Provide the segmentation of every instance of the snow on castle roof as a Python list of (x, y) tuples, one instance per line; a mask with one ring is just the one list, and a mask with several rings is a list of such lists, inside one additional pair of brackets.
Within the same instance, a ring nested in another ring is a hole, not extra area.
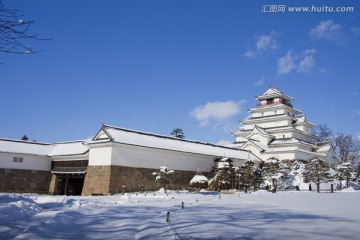
[(72, 142), (67, 142), (59, 143), (55, 144), (53, 149), (49, 154), (49, 155), (54, 156), (75, 155), (84, 154), (89, 150), (88, 146), (84, 144), (84, 141), (76, 141)]
[(32, 155), (44, 155), (42, 156), (48, 155), (48, 153), (52, 150), (53, 146), (51, 145), (52, 144), (27, 141), (16, 140), (10, 139), (0, 139), (0, 152), (9, 153), (27, 154)]
[(0, 152), (11, 153), (23, 154), (45, 156), (63, 156), (68, 155), (83, 154), (88, 151), (88, 147), (82, 143), (84, 142), (82, 141), (69, 142), (57, 143), (53, 144), (36, 142), (16, 140), (10, 139), (0, 139)]
[(274, 98), (279, 97), (289, 101), (291, 101), (294, 99), (291, 97), (286, 95), (279, 90), (275, 88), (271, 87), (270, 87), (261, 95), (256, 97), (257, 100), (260, 100)]
[[(99, 131), (105, 131), (109, 136), (109, 141), (113, 141), (119, 143), (143, 147), (153, 148), (167, 150), (184, 152), (215, 156), (220, 157), (227, 157), (239, 159), (248, 159), (248, 152), (243, 150), (206, 143), (161, 135), (127, 129), (115, 127), (107, 125), (103, 125), (102, 129)], [(87, 144), (92, 144), (97, 142), (96, 136), (92, 141)], [(250, 154), (251, 160), (258, 160), (254, 155)], [(104, 138), (99, 138), (99, 142), (103, 142)]]

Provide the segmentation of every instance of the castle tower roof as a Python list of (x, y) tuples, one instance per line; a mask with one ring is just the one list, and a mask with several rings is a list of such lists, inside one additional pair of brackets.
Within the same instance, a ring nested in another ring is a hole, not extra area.
[(257, 100), (265, 100), (270, 99), (279, 98), (283, 99), (287, 101), (291, 101), (294, 99), (291, 97), (286, 95), (279, 90), (270, 86), (262, 95), (256, 97)]

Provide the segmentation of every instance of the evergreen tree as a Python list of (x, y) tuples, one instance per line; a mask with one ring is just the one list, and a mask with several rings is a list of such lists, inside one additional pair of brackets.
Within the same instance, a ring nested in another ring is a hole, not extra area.
[(216, 173), (214, 178), (213, 179), (214, 183), (212, 185), (219, 190), (222, 189), (229, 189), (234, 186), (235, 180), (235, 169), (230, 166), (223, 166), (225, 167), (216, 170)]
[(175, 130), (174, 128), (170, 134), (177, 138), (181, 138), (181, 139), (185, 138), (185, 136), (183, 130), (184, 129), (179, 128), (175, 128)]
[(248, 160), (244, 162), (244, 163), (237, 171), (238, 180), (240, 185), (243, 185), (244, 189), (244, 192), (247, 192), (249, 186), (254, 186), (254, 191), (258, 190), (256, 188), (258, 183), (262, 181), (261, 176), (261, 171), (255, 167), (255, 163), (250, 160)]
[(262, 170), (262, 177), (266, 180), (271, 182), (272, 184), (272, 188), (275, 192), (278, 187), (278, 181), (281, 179), (286, 179), (288, 174), (289, 170), (288, 166), (285, 164), (280, 162), (277, 158), (272, 157), (267, 160), (264, 163)]
[(339, 180), (340, 184), (340, 190), (342, 190), (342, 181), (345, 180), (346, 180), (346, 185), (347, 189), (349, 186), (349, 182), (353, 174), (353, 170), (352, 165), (350, 162), (346, 162), (337, 166), (335, 171), (335, 178)]
[(162, 166), (161, 166), (159, 170), (155, 172), (154, 172), (151, 174), (156, 176), (155, 180), (158, 184), (159, 187), (163, 187), (166, 194), (166, 186), (172, 182), (172, 176), (174, 173), (174, 171), (169, 169), (168, 167)]
[(311, 181), (315, 183), (317, 187), (317, 192), (320, 192), (320, 184), (323, 183), (328, 182), (332, 180), (332, 178), (329, 171), (330, 169), (329, 165), (324, 161), (316, 157), (312, 157), (306, 164), (305, 166), (304, 179), (305, 182), (309, 182)]
[(24, 134), (21, 139), (21, 140), (25, 141), (29, 141), (27, 140), (29, 139), (26, 134)]

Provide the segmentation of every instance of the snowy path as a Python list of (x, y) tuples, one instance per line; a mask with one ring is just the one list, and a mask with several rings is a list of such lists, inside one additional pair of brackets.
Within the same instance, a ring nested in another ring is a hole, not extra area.
[[(222, 194), (220, 200), (218, 195), (208, 195), (177, 193), (166, 194), (130, 195), (122, 195), (102, 197), (74, 197), (35, 195), (14, 195), (4, 194), (0, 195), (0, 239), (174, 239), (173, 234), (166, 222), (166, 213), (170, 210), (170, 220), (175, 230), (182, 239), (334, 239), (359, 239), (360, 233), (360, 215), (356, 208), (360, 198), (360, 192), (325, 193), (289, 192), (274, 194), (263, 192), (257, 192), (252, 194)], [(181, 202), (185, 202), (185, 208), (181, 209)]]

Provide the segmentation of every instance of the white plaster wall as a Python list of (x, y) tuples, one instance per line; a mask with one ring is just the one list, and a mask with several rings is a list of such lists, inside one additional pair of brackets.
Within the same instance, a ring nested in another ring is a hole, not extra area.
[(259, 113), (254, 113), (253, 112), (252, 117), (261, 117), (262, 115), (262, 114), (258, 112)]
[(295, 159), (299, 160), (303, 160), (307, 161), (313, 156), (310, 154), (300, 152), (296, 152), (295, 155)]
[[(51, 169), (51, 160), (49, 157), (43, 156), (30, 155), (22, 154), (0, 153), (0, 168), (9, 169), (14, 169), (31, 170), (50, 171)], [(14, 157), (23, 157), (23, 162), (13, 162)]]
[(299, 149), (304, 150), (310, 152), (312, 152), (313, 148), (311, 146), (305, 145), (301, 145), (300, 144)]
[(195, 171), (198, 169), (201, 171), (211, 171), (212, 167), (215, 166), (214, 161), (216, 157), (203, 155), (186, 153), (178, 152), (156, 149), (134, 146), (119, 144), (113, 144), (112, 157), (111, 165), (132, 167), (153, 168), (157, 169), (161, 166), (167, 166), (171, 169), (176, 170), (191, 171)]
[(304, 131), (304, 126), (302, 125), (297, 125), (296, 128), (297, 129), (301, 131)]
[[(284, 133), (277, 134), (275, 135), (276, 139), (291, 138), (292, 137), (292, 133), (290, 132), (282, 132)], [(273, 133), (272, 135), (274, 135)]]
[(107, 166), (111, 165), (112, 151), (111, 143), (106, 145), (102, 145), (102, 147), (98, 146), (90, 146), (89, 157), (89, 165), (98, 166)]
[(253, 154), (259, 158), (259, 159), (264, 160), (262, 156), (262, 154), (261, 154), (259, 149), (251, 145), (249, 145), (244, 148), (242, 149), (246, 150), (250, 150), (252, 154)]

